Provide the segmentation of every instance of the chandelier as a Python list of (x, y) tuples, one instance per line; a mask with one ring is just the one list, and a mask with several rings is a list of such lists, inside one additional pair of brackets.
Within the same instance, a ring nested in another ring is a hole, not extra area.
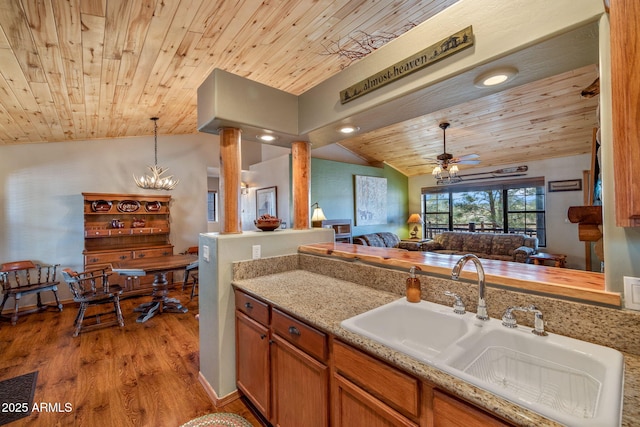
[(138, 178), (134, 173), (134, 179), (137, 186), (144, 189), (163, 190), (170, 190), (174, 189), (180, 180), (174, 179), (172, 175), (162, 177), (169, 169), (158, 166), (157, 157), (157, 123), (158, 117), (153, 117), (150, 119), (154, 121), (154, 145), (155, 161), (154, 166), (148, 166), (148, 168), (151, 172), (151, 175), (146, 175)]

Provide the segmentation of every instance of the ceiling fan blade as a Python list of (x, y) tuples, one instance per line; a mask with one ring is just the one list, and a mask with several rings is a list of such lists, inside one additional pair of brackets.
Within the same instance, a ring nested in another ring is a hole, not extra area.
[(458, 161), (452, 161), (451, 163), (457, 164), (474, 165), (480, 164), (482, 162), (479, 160), (462, 160)]
[(471, 154), (463, 155), (456, 158), (456, 160), (467, 160), (476, 159), (480, 157), (478, 154), (473, 153)]

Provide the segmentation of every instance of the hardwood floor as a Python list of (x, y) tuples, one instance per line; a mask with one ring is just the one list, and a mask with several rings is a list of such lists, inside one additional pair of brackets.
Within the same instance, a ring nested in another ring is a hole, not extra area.
[[(223, 407), (215, 408), (198, 380), (199, 364), (198, 323), (194, 316), (198, 310), (197, 297), (189, 303), (189, 292), (172, 294), (190, 309), (186, 314), (163, 314), (141, 324), (136, 322), (137, 314), (132, 310), (149, 297), (125, 299), (121, 303), (125, 321), (125, 328), (111, 327), (89, 331), (73, 339), (73, 322), (78, 310), (74, 304), (66, 305), (63, 312), (51, 311), (22, 316), (15, 327), (5, 321), (0, 324), (0, 380), (35, 371), (39, 371), (34, 401), (38, 405), (45, 404), (59, 410), (34, 412), (29, 416), (10, 424), (14, 427), (23, 426), (177, 426), (199, 416), (214, 412), (234, 412), (246, 418), (255, 426), (261, 425), (243, 402), (237, 400)], [(65, 413), (66, 403), (71, 409)]]

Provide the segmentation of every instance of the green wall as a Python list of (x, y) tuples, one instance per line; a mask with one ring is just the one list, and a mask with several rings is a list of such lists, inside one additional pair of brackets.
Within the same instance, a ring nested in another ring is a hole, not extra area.
[(396, 170), (386, 165), (382, 168), (357, 165), (321, 159), (312, 158), (311, 165), (311, 203), (319, 202), (327, 219), (351, 219), (355, 225), (355, 193), (354, 189), (355, 175), (361, 175), (387, 178), (387, 223), (379, 225), (354, 226), (353, 236), (375, 232), (386, 231), (396, 233), (402, 238), (409, 238), (408, 227), (406, 223), (408, 216), (408, 178)]

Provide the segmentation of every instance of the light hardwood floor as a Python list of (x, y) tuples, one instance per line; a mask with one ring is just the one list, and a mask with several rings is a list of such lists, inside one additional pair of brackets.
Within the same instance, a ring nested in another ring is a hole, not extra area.
[[(197, 297), (189, 303), (189, 293), (173, 292), (190, 310), (185, 314), (163, 314), (141, 324), (136, 322), (137, 314), (132, 310), (149, 297), (125, 299), (121, 303), (125, 320), (125, 328), (111, 327), (90, 331), (73, 338), (73, 322), (78, 310), (74, 304), (66, 304), (62, 314), (54, 310), (22, 316), (15, 327), (6, 322), (0, 323), (0, 380), (35, 371), (39, 371), (34, 403), (59, 404), (63, 412), (34, 412), (29, 416), (11, 424), (12, 427), (25, 426), (154, 426), (177, 426), (199, 416), (214, 412), (234, 412), (250, 420), (255, 427), (261, 425), (242, 401), (237, 400), (223, 407), (215, 408), (198, 380), (199, 364), (198, 323), (194, 316), (198, 310)], [(71, 411), (64, 412), (65, 403), (70, 403)]]

